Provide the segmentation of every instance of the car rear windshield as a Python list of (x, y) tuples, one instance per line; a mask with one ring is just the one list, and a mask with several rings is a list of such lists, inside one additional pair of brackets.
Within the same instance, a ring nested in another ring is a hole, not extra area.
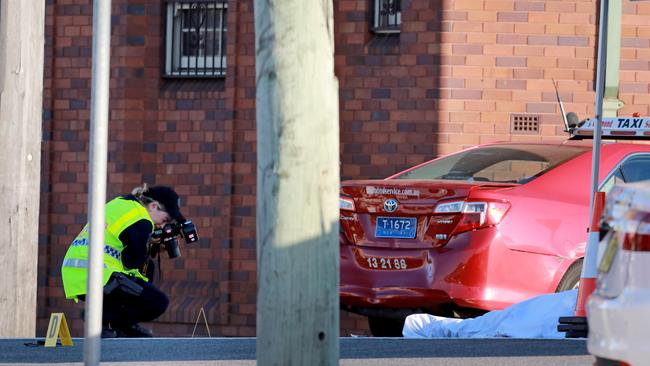
[(533, 144), (510, 144), (508, 145), (492, 145), (467, 150), (437, 159), (392, 177), (394, 179), (427, 179), (479, 181), (502, 183), (517, 183), (522, 184), (532, 180), (560, 164), (577, 156), (589, 150), (589, 147), (573, 146)]

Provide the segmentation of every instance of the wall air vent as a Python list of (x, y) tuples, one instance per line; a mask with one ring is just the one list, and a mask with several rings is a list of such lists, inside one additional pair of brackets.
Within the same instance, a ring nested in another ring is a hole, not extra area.
[(534, 114), (510, 114), (510, 130), (511, 134), (526, 135), (539, 135), (539, 122), (541, 118), (540, 115)]

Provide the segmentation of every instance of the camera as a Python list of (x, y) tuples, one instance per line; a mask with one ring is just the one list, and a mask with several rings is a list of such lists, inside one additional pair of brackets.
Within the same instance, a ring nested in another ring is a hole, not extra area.
[(181, 236), (187, 244), (196, 242), (199, 238), (194, 224), (189, 220), (182, 223), (177, 223), (167, 224), (162, 228), (154, 230), (152, 234), (152, 239), (160, 241), (161, 245), (165, 248), (170, 259), (176, 258), (181, 256), (178, 240), (176, 236)]

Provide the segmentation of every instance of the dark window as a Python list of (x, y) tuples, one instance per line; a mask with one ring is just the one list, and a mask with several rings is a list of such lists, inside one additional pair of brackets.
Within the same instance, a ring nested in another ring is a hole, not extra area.
[(588, 151), (587, 147), (547, 145), (530, 145), (510, 144), (512, 145), (488, 146), (474, 148), (440, 158), (393, 177), (395, 179), (430, 179), (476, 181), (481, 181), (523, 184), (532, 180), (562, 163)]
[(401, 0), (374, 0), (374, 18), (372, 30), (376, 33), (400, 33), (401, 17)]
[(168, 0), (166, 4), (166, 28), (165, 77), (174, 77), (211, 78), (226, 76), (226, 26), (227, 0)]
[(624, 162), (620, 168), (622, 176), (626, 183), (632, 183), (650, 179), (650, 156), (635, 156)]
[(600, 190), (608, 193), (614, 185), (621, 183), (633, 183), (646, 180), (650, 180), (650, 155), (643, 154), (641, 155), (634, 155), (626, 159), (615, 169), (613, 173), (603, 184)]

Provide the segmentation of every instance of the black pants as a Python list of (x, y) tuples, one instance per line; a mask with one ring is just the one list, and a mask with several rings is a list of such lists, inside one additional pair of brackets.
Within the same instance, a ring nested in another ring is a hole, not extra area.
[[(104, 288), (103, 307), (103, 323), (105, 326), (110, 324), (111, 328), (117, 329), (138, 323), (151, 321), (157, 318), (164, 313), (168, 306), (169, 302), (168, 297), (160, 290), (152, 284), (143, 280), (133, 277), (120, 274), (114, 273)], [(121, 281), (132, 281), (129, 285), (136, 284), (133, 286), (115, 285), (116, 276), (122, 276)], [(142, 288), (138, 295), (133, 291), (133, 287), (138, 288)]]

